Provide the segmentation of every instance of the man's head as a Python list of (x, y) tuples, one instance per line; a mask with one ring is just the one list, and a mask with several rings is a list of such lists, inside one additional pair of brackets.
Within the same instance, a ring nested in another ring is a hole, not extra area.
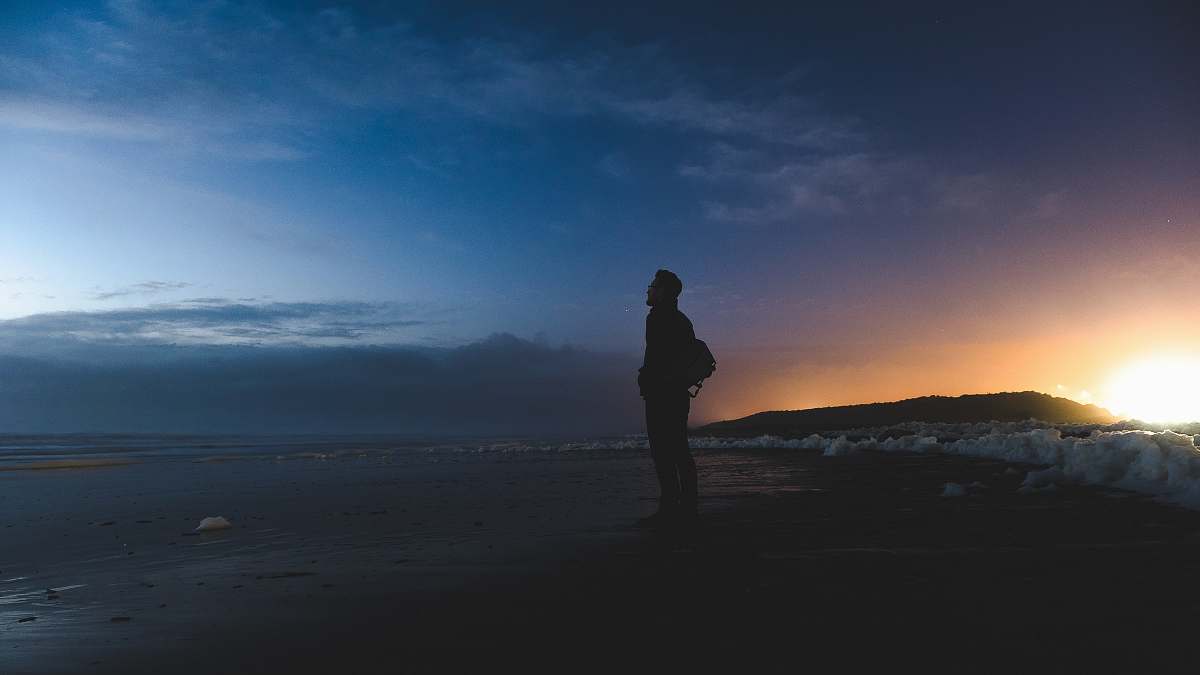
[(682, 290), (683, 286), (681, 280), (673, 273), (664, 269), (659, 269), (647, 290), (646, 304), (651, 307), (661, 303), (667, 303), (676, 301)]

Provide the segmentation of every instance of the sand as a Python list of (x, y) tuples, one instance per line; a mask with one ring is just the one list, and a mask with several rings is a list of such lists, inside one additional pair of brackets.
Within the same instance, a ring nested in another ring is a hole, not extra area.
[[(5, 548), (0, 566), (0, 668), (4, 673), (44, 672), (458, 672), (500, 668), (558, 672), (599, 669), (728, 671), (915, 667), (966, 672), (1078, 670), (1190, 670), (1191, 626), (1200, 613), (1200, 597), (1190, 588), (1200, 557), (1199, 514), (1116, 490), (1069, 486), (1036, 495), (1017, 492), (1025, 475), (989, 459), (871, 453), (829, 458), (807, 450), (699, 452), (703, 515), (695, 529), (642, 531), (632, 521), (653, 509), (650, 463), (638, 452), (439, 457), (400, 461), (379, 457), (131, 466), (7, 475), (1, 479)], [(191, 533), (202, 516), (227, 516), (233, 528), (207, 534)], [(966, 497), (942, 497), (949, 482), (965, 486)]]

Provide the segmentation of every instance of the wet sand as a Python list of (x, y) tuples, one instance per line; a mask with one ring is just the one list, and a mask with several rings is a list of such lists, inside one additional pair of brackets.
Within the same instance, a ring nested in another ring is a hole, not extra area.
[[(783, 670), (917, 667), (968, 672), (1078, 670), (1192, 670), (1191, 628), (1200, 616), (1200, 595), (1191, 586), (1200, 565), (1200, 514), (1120, 491), (1076, 486), (1034, 495), (1016, 492), (1024, 475), (999, 462), (960, 457), (868, 453), (826, 458), (811, 451), (699, 452), (703, 514), (694, 530), (657, 532), (636, 529), (633, 520), (653, 509), (650, 464), (640, 453), (613, 452), (553, 457), (463, 457), (426, 463), (370, 458), (330, 462), (188, 464), (170, 492), (153, 486), (161, 467), (128, 466), (86, 470), (67, 476), (45, 471), (23, 484), (26, 520), (11, 517), (12, 489), (5, 489), (0, 661), (6, 672), (460, 672), (470, 669), (581, 670)], [(230, 516), (235, 529), (203, 536), (185, 533), (203, 515)], [(944, 482), (980, 483), (964, 497), (940, 497)], [(22, 559), (9, 546), (37, 548)], [(101, 470), (104, 480), (78, 478)]]

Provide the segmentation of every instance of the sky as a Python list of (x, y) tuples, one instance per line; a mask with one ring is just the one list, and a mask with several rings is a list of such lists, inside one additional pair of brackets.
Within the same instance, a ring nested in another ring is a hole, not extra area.
[(1099, 404), (1116, 398), (1104, 388), (1121, 366), (1144, 358), (1200, 358), (1193, 310), (1200, 284), (1200, 22), (1188, 3), (1047, 3), (981, 8), (971, 3), (779, 3), (506, 3), (118, 2), (0, 4), (0, 376), (0, 430), (297, 430), (515, 433), (636, 432), (640, 424), (634, 375), (643, 347), (645, 285), (660, 266), (685, 281), (680, 306), (718, 357), (718, 371), (693, 405), (693, 423), (790, 408), (1030, 388)]

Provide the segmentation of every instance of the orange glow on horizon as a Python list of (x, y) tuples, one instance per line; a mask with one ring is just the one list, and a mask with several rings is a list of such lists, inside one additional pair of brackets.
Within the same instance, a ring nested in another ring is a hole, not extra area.
[(1063, 333), (1048, 339), (1015, 339), (993, 342), (923, 343), (915, 340), (901, 345), (838, 346), (812, 356), (782, 355), (753, 350), (725, 355), (714, 378), (693, 405), (692, 424), (736, 418), (767, 410), (790, 410), (899, 400), (930, 395), (954, 395), (1031, 390), (1099, 406), (1119, 417), (1154, 422), (1200, 421), (1200, 353), (1190, 346), (1194, 339), (1175, 321), (1130, 321), (1118, 316), (1088, 325), (1086, 331)]

